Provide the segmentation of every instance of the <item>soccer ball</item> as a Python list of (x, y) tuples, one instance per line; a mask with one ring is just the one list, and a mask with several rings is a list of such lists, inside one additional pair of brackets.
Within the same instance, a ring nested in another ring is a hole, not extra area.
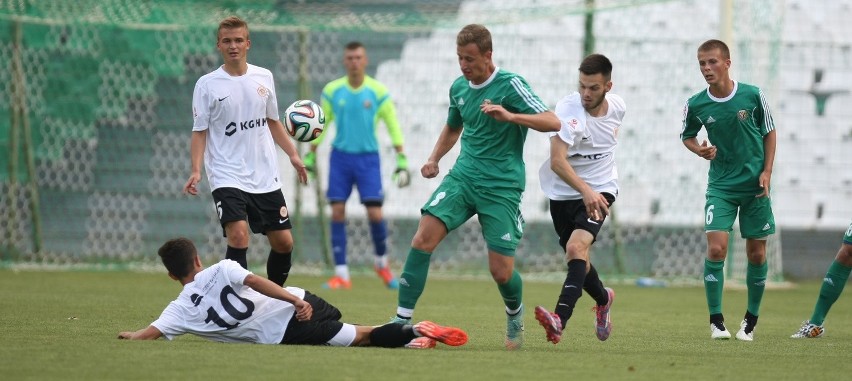
[(310, 100), (297, 100), (286, 109), (283, 121), (286, 129), (289, 134), (297, 140), (303, 142), (309, 142), (317, 138), (323, 132), (325, 121), (325, 116), (321, 106)]

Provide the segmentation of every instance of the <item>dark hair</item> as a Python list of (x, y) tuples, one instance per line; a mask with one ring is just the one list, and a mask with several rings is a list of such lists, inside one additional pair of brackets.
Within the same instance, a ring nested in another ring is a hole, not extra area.
[(355, 50), (359, 48), (365, 48), (364, 44), (358, 41), (351, 41), (345, 45), (345, 50)]
[(229, 16), (221, 21), (217, 30), (217, 42), (219, 38), (219, 34), (222, 29), (229, 29), (246, 28), (246, 37), (248, 38), (249, 34), (249, 30), (248, 25), (245, 21), (236, 16)]
[(178, 278), (182, 278), (187, 276), (192, 271), (194, 258), (197, 256), (197, 250), (191, 240), (182, 237), (172, 239), (163, 244), (158, 250), (158, 254), (169, 273)]
[(721, 54), (724, 59), (730, 59), (730, 52), (729, 48), (726, 43), (720, 40), (712, 39), (706, 41), (699, 46), (698, 52), (703, 52), (710, 51), (715, 49), (719, 49)]
[(608, 81), (610, 80), (613, 66), (609, 59), (605, 56), (601, 54), (591, 54), (584, 58), (579, 67), (580, 72), (587, 75), (602, 74), (604, 78)]
[(476, 44), (480, 53), (484, 53), (488, 51), (493, 51), (492, 40), (490, 32), (485, 26), (477, 24), (469, 24), (460, 31), (457, 36), (457, 46), (461, 47), (472, 43)]

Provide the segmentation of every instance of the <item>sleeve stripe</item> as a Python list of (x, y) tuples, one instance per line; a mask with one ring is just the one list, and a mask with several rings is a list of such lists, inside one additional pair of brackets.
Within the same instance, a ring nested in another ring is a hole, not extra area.
[(515, 77), (510, 80), (511, 85), (515, 88), (516, 92), (521, 96), (529, 107), (540, 113), (548, 110), (548, 108), (539, 100), (526, 88), (518, 77)]
[(763, 122), (766, 133), (772, 132), (775, 128), (773, 119), (771, 115), (769, 107), (762, 90), (760, 90), (759, 95), (762, 107), (763, 108), (764, 120)]

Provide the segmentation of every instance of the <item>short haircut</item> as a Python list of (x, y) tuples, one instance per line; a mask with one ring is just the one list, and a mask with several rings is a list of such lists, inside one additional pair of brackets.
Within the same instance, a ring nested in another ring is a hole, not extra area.
[(461, 29), (457, 36), (457, 46), (462, 47), (474, 42), (478, 48), (480, 53), (484, 53), (489, 51), (493, 51), (492, 40), (490, 32), (485, 26), (477, 24), (469, 24)]
[(610, 80), (613, 66), (609, 59), (605, 56), (601, 54), (591, 54), (584, 58), (580, 65), (579, 70), (582, 73), (586, 75), (602, 74), (604, 78), (608, 81)]
[(351, 41), (345, 45), (345, 50), (355, 50), (359, 48), (365, 48), (364, 44), (358, 41)]
[(729, 48), (726, 43), (720, 40), (712, 39), (706, 41), (699, 46), (698, 52), (703, 52), (710, 51), (715, 49), (719, 49), (721, 54), (724, 59), (730, 59), (730, 52)]
[(217, 30), (217, 42), (219, 38), (219, 34), (222, 29), (229, 29), (246, 28), (246, 37), (248, 38), (249, 34), (249, 30), (248, 25), (245, 21), (236, 16), (229, 16), (221, 21)]
[(158, 250), (158, 254), (169, 273), (178, 278), (182, 278), (187, 276), (192, 271), (194, 258), (197, 256), (197, 250), (191, 240), (182, 237), (172, 239), (163, 244)]

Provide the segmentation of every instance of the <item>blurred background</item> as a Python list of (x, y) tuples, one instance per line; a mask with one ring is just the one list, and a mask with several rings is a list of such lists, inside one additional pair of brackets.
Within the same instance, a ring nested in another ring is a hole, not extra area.
[[(180, 193), (189, 172), (192, 90), (197, 79), (222, 64), (215, 47), (217, 22), (233, 13), (249, 22), (252, 44), (248, 62), (268, 68), (275, 76), (280, 110), (299, 98), (318, 100), (324, 84), (343, 75), (342, 47), (355, 39), (365, 44), (371, 61), (367, 72), (389, 87), (406, 139), (405, 147), (413, 174), (411, 187), (397, 189), (389, 179), (396, 162), (383, 124), (378, 130), (383, 156), (390, 252), (396, 269), (402, 265), (419, 218), (419, 208), (441, 181), (417, 175), (445, 122), (449, 85), (459, 76), (454, 35), (467, 23), (482, 23), (492, 31), (496, 65), (524, 76), (537, 94), (550, 106), (576, 89), (578, 63), (588, 52), (604, 53), (614, 62), (613, 91), (624, 98), (628, 107), (617, 154), (622, 191), (593, 250), (596, 267), (609, 279), (659, 278), (672, 282), (699, 282), (705, 250), (702, 212), (708, 164), (686, 150), (678, 138), (685, 99), (706, 87), (695, 58), (698, 44), (713, 37), (726, 41), (732, 49), (732, 78), (760, 86), (769, 100), (779, 137), (771, 190), (778, 232), (769, 242), (770, 279), (777, 284), (801, 278), (820, 277), (833, 258), (852, 213), (852, 0), (532, 0), (519, 3), (496, 0), (209, 1), (201, 0), (0, 0), (0, 131), (0, 266), (21, 268), (160, 269), (156, 249), (167, 239), (182, 235), (194, 239), (207, 262), (223, 258), (226, 245), (205, 180), (197, 197)], [(565, 264), (536, 175), (549, 150), (546, 135), (531, 131), (526, 144), (527, 185), (522, 208), (527, 225), (516, 263), (527, 279), (562, 279)], [(327, 227), (329, 211), (323, 200), (329, 140), (319, 150), (320, 178), (298, 187), (293, 168), (282, 158), (283, 191), (294, 218), (294, 272), (319, 273), (331, 272)], [(488, 276), (485, 245), (475, 218), (449, 236), (433, 255), (433, 271), (450, 276)], [(355, 271), (372, 271), (372, 244), (364, 211), (354, 196), (348, 207), (349, 260)], [(732, 280), (744, 280), (744, 245), (735, 227), (727, 270)], [(269, 248), (265, 238), (253, 235), (248, 256), (251, 267), (263, 265)], [(440, 162), (445, 175), (458, 155), (458, 146)]]

